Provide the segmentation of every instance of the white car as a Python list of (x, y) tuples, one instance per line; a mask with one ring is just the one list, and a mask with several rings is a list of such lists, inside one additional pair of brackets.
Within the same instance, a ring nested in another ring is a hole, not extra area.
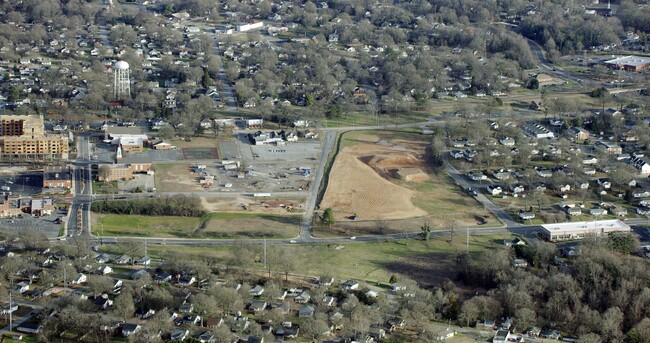
[(295, 240), (290, 240), (289, 243), (294, 244), (298, 242)]
[(354, 236), (349, 239), (354, 240), (356, 239), (356, 236)]

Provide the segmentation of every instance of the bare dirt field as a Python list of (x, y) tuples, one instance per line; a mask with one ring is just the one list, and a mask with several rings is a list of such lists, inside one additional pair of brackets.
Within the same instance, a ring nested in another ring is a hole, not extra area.
[(201, 197), (201, 201), (204, 208), (210, 212), (240, 212), (249, 213), (272, 214), (296, 214), (301, 213), (305, 210), (303, 205), (304, 201), (292, 199), (268, 199), (262, 200), (254, 198), (241, 197), (233, 198), (217, 198)]
[(157, 192), (202, 192), (198, 176), (190, 170), (190, 165), (186, 164), (155, 164), (155, 183)]
[(409, 218), (427, 215), (427, 212), (413, 205), (412, 200), (416, 191), (391, 182), (399, 168), (420, 168), (425, 169), (421, 157), (425, 147), (423, 142), (399, 140), (388, 142), (375, 135), (362, 135), (355, 138), (358, 143), (344, 147), (339, 153), (332, 167), (328, 186), (320, 208), (332, 207), (337, 215), (341, 219), (354, 215), (359, 219), (370, 220), (383, 220)]
[(433, 174), (427, 166), (426, 149), (428, 145), (429, 137), (407, 132), (353, 132), (345, 135), (342, 141), (342, 147), (332, 167), (326, 192), (320, 205), (320, 209), (333, 208), (337, 219), (337, 229), (323, 230), (320, 235), (357, 234), (380, 234), (393, 232), (416, 231), (422, 224), (427, 223), (435, 229), (452, 225), (461, 227), (478, 225), (479, 218), (496, 223), (495, 219), (473, 199), (459, 190), (445, 174)]

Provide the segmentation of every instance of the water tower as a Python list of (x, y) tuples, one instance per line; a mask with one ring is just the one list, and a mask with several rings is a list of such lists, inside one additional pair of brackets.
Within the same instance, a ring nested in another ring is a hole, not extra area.
[(113, 70), (114, 74), (114, 95), (117, 100), (122, 99), (128, 98), (130, 95), (130, 81), (129, 64), (124, 61), (118, 61), (114, 66)]

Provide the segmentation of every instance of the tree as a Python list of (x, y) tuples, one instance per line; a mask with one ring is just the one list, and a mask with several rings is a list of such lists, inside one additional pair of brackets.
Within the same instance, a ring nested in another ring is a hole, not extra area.
[(203, 321), (205, 316), (212, 316), (218, 314), (218, 308), (217, 303), (214, 297), (204, 293), (200, 293), (193, 297), (193, 301), (194, 309), (201, 317), (201, 326), (203, 326)]
[(461, 307), (461, 310), (459, 318), (460, 321), (465, 323), (465, 326), (470, 326), (470, 324), (476, 322), (479, 317), (479, 309), (477, 305), (473, 302), (468, 300), (469, 301), (465, 301)]
[(427, 221), (420, 227), (422, 238), (423, 240), (428, 241), (430, 237), (431, 228)]
[(612, 250), (625, 254), (631, 254), (638, 251), (640, 243), (638, 239), (634, 235), (627, 233), (612, 233), (609, 237), (609, 245)]
[(536, 77), (532, 77), (527, 81), (526, 88), (533, 90), (539, 89), (539, 82), (537, 78)]
[(202, 84), (203, 88), (207, 88), (212, 85), (212, 80), (210, 76), (207, 68), (203, 68)]
[(100, 295), (106, 293), (110, 292), (113, 288), (114, 284), (111, 278), (107, 276), (101, 275), (89, 275), (88, 277), (87, 288), (92, 291), (95, 298)]
[(578, 338), (577, 343), (601, 343), (602, 341), (601, 337), (598, 335), (594, 333), (589, 333), (581, 335), (580, 334), (579, 340)]
[(331, 226), (335, 223), (334, 212), (332, 208), (326, 208), (320, 218), (321, 225), (327, 225), (331, 230)]
[(521, 331), (526, 330), (526, 329), (535, 325), (537, 320), (537, 315), (535, 311), (529, 308), (523, 307), (516, 310), (514, 314), (514, 324), (517, 329)]
[(112, 311), (115, 315), (122, 318), (126, 320), (132, 316), (135, 311), (135, 307), (133, 297), (130, 292), (123, 291), (114, 301)]

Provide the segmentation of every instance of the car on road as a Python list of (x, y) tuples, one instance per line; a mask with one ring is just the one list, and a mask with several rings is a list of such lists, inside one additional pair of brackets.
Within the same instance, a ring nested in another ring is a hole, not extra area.
[(11, 188), (7, 186), (4, 186), (0, 187), (0, 189), (3, 191), (9, 191), (10, 189)]
[(353, 240), (356, 240), (356, 236), (354, 236), (349, 239)]
[(14, 184), (14, 182), (10, 180), (6, 180), (8, 181), (5, 181), (5, 183), (10, 184)]
[(295, 240), (290, 240), (289, 243), (294, 244), (298, 242)]

